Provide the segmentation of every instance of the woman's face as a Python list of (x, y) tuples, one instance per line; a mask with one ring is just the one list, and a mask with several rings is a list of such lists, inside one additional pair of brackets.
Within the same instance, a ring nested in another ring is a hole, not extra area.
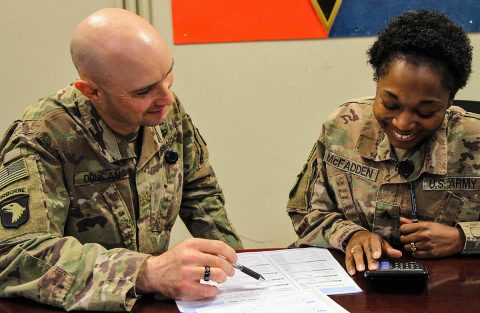
[(450, 91), (443, 86), (441, 75), (429, 65), (423, 63), (415, 64), (403, 59), (392, 60), (387, 70), (378, 80), (374, 105), (374, 114), (377, 120), (387, 135), (391, 145), (401, 149), (410, 149), (420, 144), (430, 137), (442, 124), (446, 111), (450, 104)]

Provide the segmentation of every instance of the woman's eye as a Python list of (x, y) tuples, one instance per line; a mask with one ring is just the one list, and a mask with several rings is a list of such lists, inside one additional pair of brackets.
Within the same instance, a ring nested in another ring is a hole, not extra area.
[(433, 116), (433, 113), (421, 112), (417, 112), (418, 115), (423, 118), (429, 118)]
[(387, 103), (383, 102), (383, 106), (388, 110), (393, 110), (397, 108), (397, 106)]

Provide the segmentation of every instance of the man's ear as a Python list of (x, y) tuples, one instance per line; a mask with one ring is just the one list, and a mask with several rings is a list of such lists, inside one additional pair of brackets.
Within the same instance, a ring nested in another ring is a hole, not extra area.
[(99, 98), (99, 92), (98, 88), (96, 84), (89, 80), (80, 79), (75, 82), (75, 87), (84, 94), (87, 98), (93, 102), (98, 102)]

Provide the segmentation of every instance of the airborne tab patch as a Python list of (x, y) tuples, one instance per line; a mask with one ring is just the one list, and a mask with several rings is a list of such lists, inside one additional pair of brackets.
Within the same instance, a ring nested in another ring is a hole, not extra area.
[(375, 168), (367, 166), (363, 164), (347, 159), (332, 152), (326, 149), (325, 154), (323, 161), (341, 170), (349, 172), (353, 174), (367, 179), (372, 181), (376, 181), (378, 174), (379, 170)]
[(29, 196), (26, 187), (20, 187), (11, 189), (0, 194), (0, 217), (3, 227), (8, 228), (17, 228), (28, 221), (29, 217)]
[(424, 178), (423, 180), (422, 189), (425, 190), (480, 190), (480, 177), (449, 177), (447, 178)]

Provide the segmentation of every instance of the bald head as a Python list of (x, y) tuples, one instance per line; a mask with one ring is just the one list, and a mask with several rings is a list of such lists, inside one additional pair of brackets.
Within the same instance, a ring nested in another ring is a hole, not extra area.
[(115, 8), (106, 8), (97, 11), (85, 18), (74, 30), (70, 46), (72, 59), (81, 79), (88, 79), (101, 84), (110, 84), (115, 83), (115, 77), (129, 75), (133, 68), (144, 69), (155, 65), (159, 58), (170, 58), (168, 48), (154, 27), (145, 20), (137, 15), (126, 10)]

